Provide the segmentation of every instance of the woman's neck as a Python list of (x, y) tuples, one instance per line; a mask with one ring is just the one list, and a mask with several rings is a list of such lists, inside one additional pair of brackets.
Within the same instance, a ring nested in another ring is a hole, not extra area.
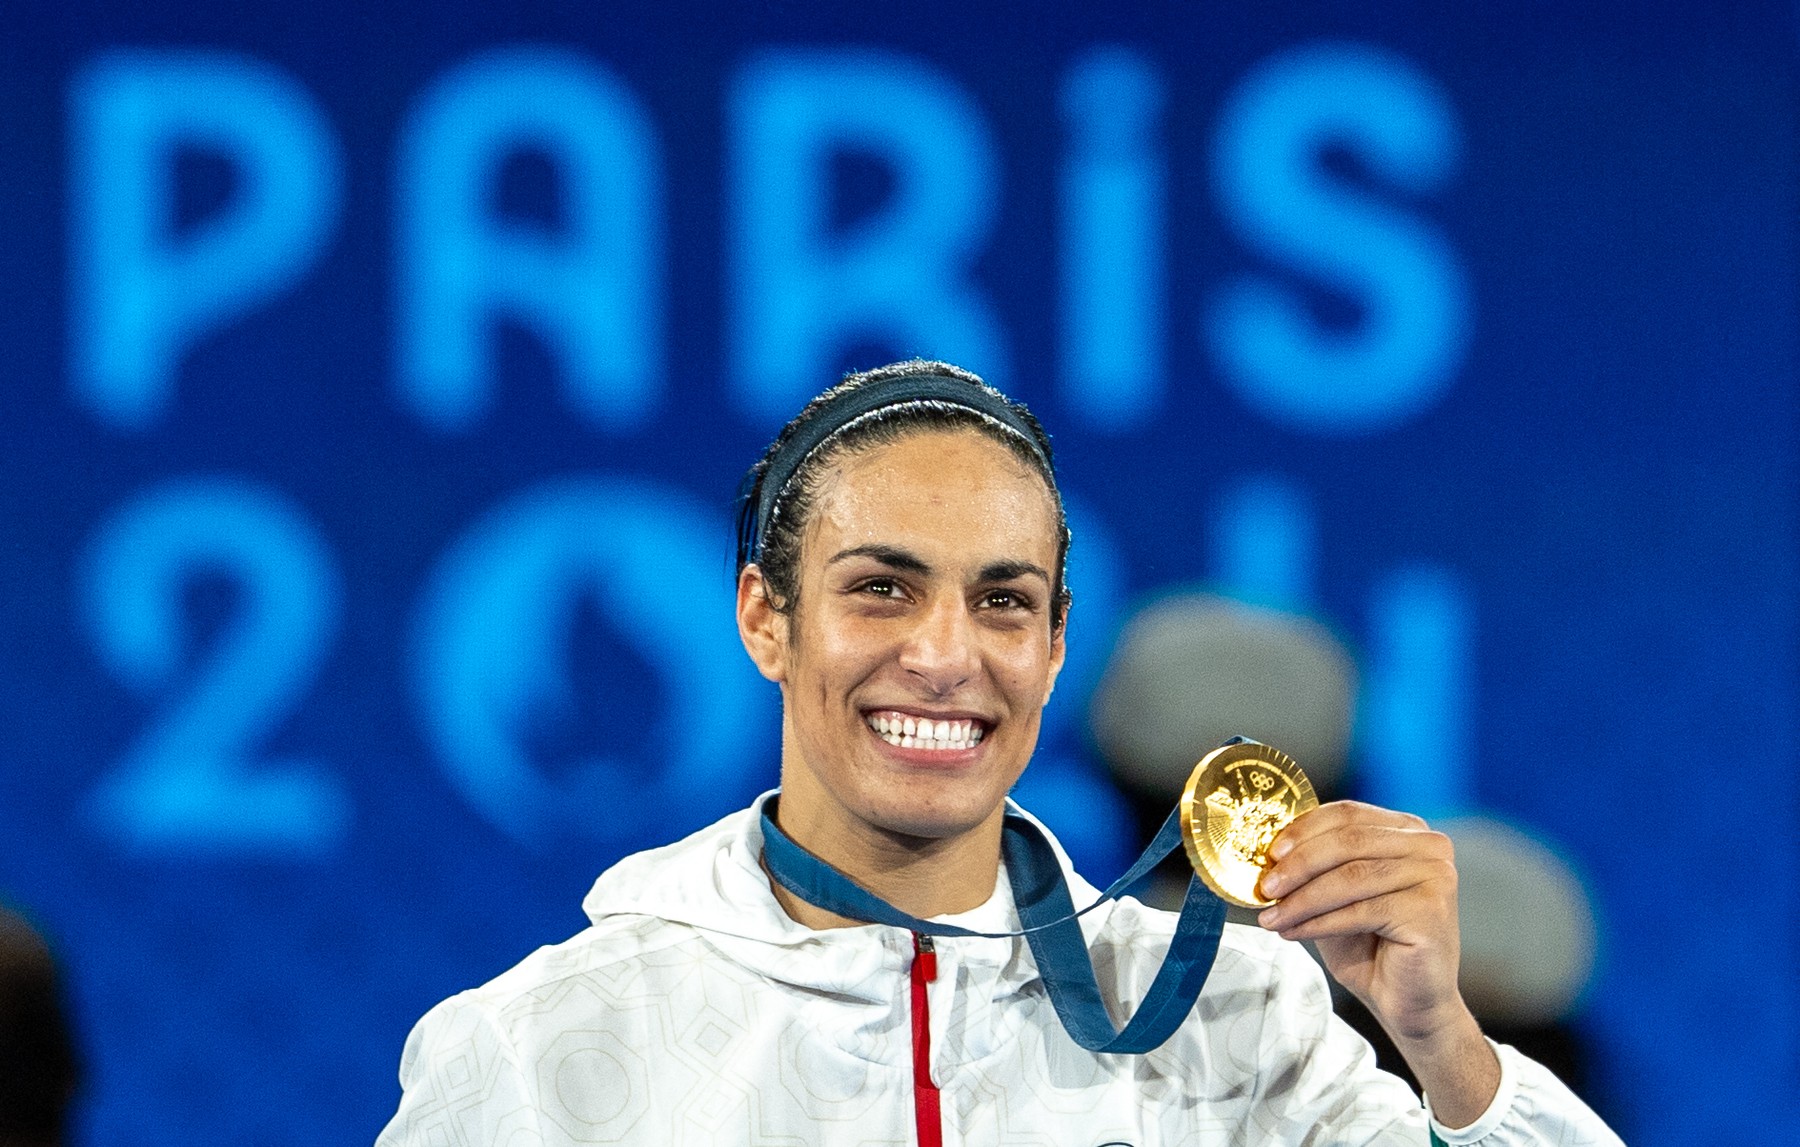
[[(781, 805), (775, 816), (784, 833), (806, 850), (849, 877), (855, 883), (904, 912), (922, 918), (965, 912), (985, 904), (992, 897), (998, 876), (1001, 818), (998, 814), (968, 832), (941, 839), (910, 837), (862, 823), (835, 824)], [(812, 905), (771, 879), (772, 890), (784, 910), (796, 922), (816, 930), (865, 924)]]

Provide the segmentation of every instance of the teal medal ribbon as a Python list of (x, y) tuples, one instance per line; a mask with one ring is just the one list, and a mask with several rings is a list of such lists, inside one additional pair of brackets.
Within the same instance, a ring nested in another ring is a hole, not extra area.
[(1096, 1053), (1142, 1054), (1162, 1045), (1190, 1013), (1214, 962), (1227, 906), (1195, 877), (1191, 877), (1171, 945), (1146, 995), (1122, 1030), (1113, 1023), (1101, 996), (1079, 917), (1122, 894), (1182, 844), (1179, 814), (1173, 811), (1139, 860), (1091, 905), (1075, 910), (1063, 869), (1045, 833), (1033, 822), (1009, 807), (1003, 818), (1002, 854), (1022, 928), (1013, 932), (987, 933), (917, 918), (892, 906), (792, 841), (776, 824), (778, 795), (765, 802), (761, 817), (765, 864), (775, 882), (809, 904), (849, 919), (898, 927), (929, 936), (1000, 938), (1026, 937), (1062, 1027), (1079, 1046)]

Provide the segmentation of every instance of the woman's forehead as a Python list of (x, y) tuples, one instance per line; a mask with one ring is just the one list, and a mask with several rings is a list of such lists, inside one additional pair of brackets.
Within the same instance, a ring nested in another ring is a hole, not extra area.
[(935, 431), (916, 434), (840, 457), (823, 473), (807, 534), (808, 563), (829, 560), (830, 555), (811, 552), (818, 541), (831, 548), (910, 541), (915, 545), (961, 543), (959, 549), (980, 543), (979, 549), (1054, 553), (1058, 535), (1054, 498), (1042, 476), (1001, 444), (975, 431)]

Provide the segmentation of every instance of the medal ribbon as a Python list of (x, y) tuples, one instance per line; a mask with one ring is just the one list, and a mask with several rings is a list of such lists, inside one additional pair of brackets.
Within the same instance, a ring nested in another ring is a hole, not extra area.
[(1003, 819), (1002, 853), (1022, 928), (1013, 932), (987, 933), (920, 919), (895, 908), (791, 840), (775, 823), (778, 795), (766, 801), (761, 814), (765, 864), (774, 881), (809, 904), (847, 918), (898, 927), (931, 936), (998, 938), (1026, 937), (1053, 1006), (1066, 1032), (1078, 1045), (1092, 1052), (1142, 1054), (1164, 1044), (1192, 1009), (1214, 961), (1227, 906), (1194, 876), (1190, 880), (1170, 947), (1143, 1001), (1122, 1030), (1115, 1026), (1105, 1007), (1078, 918), (1124, 892), (1182, 844), (1179, 812), (1172, 812), (1140, 859), (1086, 908), (1075, 911), (1064, 872), (1046, 835), (1036, 824), (1009, 808)]

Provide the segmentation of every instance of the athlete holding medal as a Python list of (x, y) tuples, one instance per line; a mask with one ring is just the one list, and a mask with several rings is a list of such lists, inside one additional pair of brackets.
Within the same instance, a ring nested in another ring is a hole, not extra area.
[[(1223, 902), (1196, 884), (1179, 919), (1122, 897), (1070, 918), (1099, 899), (1037, 824), (1005, 800), (1030, 756), (1066, 649), (1068, 533), (1045, 434), (1027, 410), (945, 363), (909, 362), (853, 376), (807, 405), (750, 472), (740, 519), (737, 623), (749, 656), (782, 693), (781, 790), (683, 841), (625, 859), (602, 875), (585, 903), (592, 927), (428, 1013), (409, 1039), (401, 1067), (406, 1094), (381, 1143), (1003, 1144), (1354, 1143), (1615, 1144), (1618, 1139), (1545, 1068), (1484, 1038), (1457, 990), (1456, 878), (1449, 841), (1415, 817), (1348, 801), (1304, 810), (1285, 758), (1261, 745), (1228, 746), (1212, 756), (1158, 844), (1186, 848), (1217, 891), (1264, 907), (1257, 928), (1222, 925)], [(1429, 1113), (1331, 1013), (1325, 981), (1298, 940), (1314, 940), (1329, 972), (1374, 1012), (1426, 1089)]]

